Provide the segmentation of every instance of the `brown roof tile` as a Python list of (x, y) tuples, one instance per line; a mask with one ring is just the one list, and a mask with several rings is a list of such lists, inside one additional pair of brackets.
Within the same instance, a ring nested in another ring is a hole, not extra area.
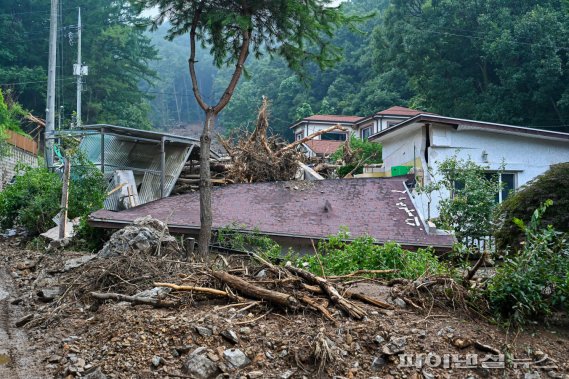
[[(342, 226), (348, 227), (352, 236), (370, 235), (380, 242), (395, 241), (405, 245), (450, 247), (453, 241), (451, 236), (431, 235), (425, 232), (423, 225), (411, 226), (415, 218), (409, 217), (405, 207), (416, 213), (401, 178), (362, 178), (345, 180), (340, 179), (305, 182), (279, 182), (229, 185), (224, 187), (214, 187), (212, 192), (213, 226), (218, 229), (236, 222), (247, 230), (257, 229), (262, 234), (293, 236), (299, 238), (323, 238), (337, 233)], [(147, 215), (166, 221), (172, 228), (180, 230), (194, 230), (199, 228), (199, 193), (192, 193), (162, 199), (120, 212), (100, 210), (91, 215), (90, 223), (95, 226), (120, 226)]]
[(330, 115), (313, 115), (303, 119), (303, 121), (317, 121), (334, 122), (349, 123), (353, 123), (358, 121), (363, 118), (359, 116)]
[(337, 151), (340, 146), (344, 143), (344, 141), (326, 140), (310, 140), (305, 143), (314, 153), (327, 156)]
[(425, 112), (404, 107), (398, 106), (394, 106), (384, 110), (376, 113), (379, 115), (385, 115), (406, 116), (415, 116), (419, 114), (430, 114), (427, 112)]

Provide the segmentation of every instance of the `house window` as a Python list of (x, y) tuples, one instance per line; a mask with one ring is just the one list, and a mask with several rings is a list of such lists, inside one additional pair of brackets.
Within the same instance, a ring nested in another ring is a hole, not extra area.
[(496, 195), (495, 199), (497, 203), (501, 203), (509, 197), (510, 193), (515, 190), (515, 173), (505, 173), (489, 172), (485, 174), (487, 179), (492, 180), (497, 180), (501, 185), (501, 190)]
[(367, 140), (369, 137), (371, 133), (371, 127), (368, 127), (361, 130), (361, 137), (363, 140)]
[[(516, 173), (506, 173), (490, 172), (486, 172), (485, 176), (487, 180), (498, 181), (501, 185), (501, 191), (495, 195), (495, 199), (496, 203), (501, 203), (508, 198), (511, 193), (515, 190), (516, 177)], [(455, 182), (454, 186), (456, 190), (461, 190), (465, 187), (463, 182)]]
[(390, 128), (398, 124), (400, 122), (396, 122), (388, 121), (387, 124), (387, 128)]
[(333, 133), (326, 133), (321, 136), (321, 139), (324, 140), (328, 140), (345, 141), (347, 138), (347, 134), (345, 133), (335, 133), (331, 132)]
[(299, 140), (303, 138), (303, 134), (305, 133), (301, 132), (299, 134), (298, 132), (295, 136), (295, 140)]

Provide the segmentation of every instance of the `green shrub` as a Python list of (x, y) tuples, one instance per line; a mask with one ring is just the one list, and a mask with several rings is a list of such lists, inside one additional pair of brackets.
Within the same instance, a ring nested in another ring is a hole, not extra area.
[[(339, 177), (343, 177), (356, 168), (353, 174), (361, 174), (363, 171), (363, 164), (369, 164), (382, 163), (382, 148), (381, 144), (375, 143), (352, 136), (349, 140), (350, 147), (353, 152), (353, 156), (348, 163), (347, 160), (344, 166), (338, 168), (337, 173)], [(332, 154), (330, 158), (334, 161), (345, 159), (344, 152), (344, 146), (342, 145), (337, 151)]]
[(447, 271), (430, 249), (419, 249), (415, 251), (409, 251), (402, 248), (399, 244), (391, 242), (381, 245), (376, 244), (374, 238), (367, 236), (359, 237), (351, 241), (348, 231), (344, 229), (334, 236), (330, 236), (328, 240), (320, 241), (317, 248), (318, 253), (314, 255), (308, 255), (301, 258), (300, 263), (308, 262), (308, 269), (319, 275), (344, 275), (359, 270), (369, 270), (392, 269), (399, 270), (393, 275), (382, 275), (382, 277), (393, 277), (415, 279), (421, 276), (441, 274)]
[(280, 246), (269, 237), (261, 235), (258, 230), (248, 233), (241, 232), (236, 229), (243, 229), (243, 227), (237, 224), (232, 224), (218, 230), (216, 234), (217, 243), (222, 247), (243, 251), (253, 251), (273, 260), (280, 256), (282, 250)]
[(557, 231), (551, 226), (545, 228), (541, 227), (542, 217), (546, 210), (553, 203), (549, 200), (534, 211), (531, 219), (527, 227), (519, 218), (514, 221), (525, 236), (525, 242), (521, 244), (522, 248), (512, 258), (508, 258), (497, 270), (496, 274), (489, 282), (485, 293), (492, 310), (498, 318), (514, 324), (523, 324), (531, 320), (539, 320), (549, 315), (555, 310), (569, 308), (569, 242), (564, 234)]
[[(7, 186), (0, 194), (0, 225), (4, 228), (19, 226), (27, 228), (31, 235), (36, 235), (56, 226), (52, 219), (60, 210), (62, 183), (58, 175), (42, 167), (34, 168), (21, 166), (13, 184)], [(81, 157), (73, 157), (69, 193), (68, 217), (71, 219), (87, 215), (93, 211), (101, 208), (105, 197), (105, 184), (102, 173), (93, 165)]]
[(16, 177), (14, 183), (5, 187), (5, 188), (0, 194), (0, 225), (4, 228), (11, 228), (19, 225), (27, 228), (33, 236), (47, 230), (54, 225), (52, 219), (58, 212), (60, 208), (61, 186), (61, 182), (57, 174), (50, 172), (45, 168), (18, 167), (20, 176)]
[(542, 218), (541, 227), (551, 225), (557, 230), (563, 232), (569, 232), (569, 162), (554, 165), (546, 172), (534, 179), (504, 201), (497, 210), (495, 220), (497, 226), (494, 234), (496, 238), (496, 245), (499, 250), (506, 250), (509, 245), (511, 251), (516, 251), (520, 249), (520, 243), (524, 238), (524, 232), (513, 222), (514, 218), (521, 219), (524, 223), (528, 223), (533, 212), (548, 199), (553, 200), (554, 206), (549, 208)]
[(441, 228), (454, 231), (458, 241), (465, 243), (470, 239), (483, 237), (491, 235), (493, 230), (492, 218), (496, 205), (495, 195), (502, 189), (499, 182), (486, 176), (488, 167), (480, 166), (470, 159), (460, 159), (455, 155), (440, 162), (437, 171), (439, 179), (423, 186), (417, 187), (417, 192), (426, 194), (430, 198), (433, 192), (436, 193), (442, 190), (448, 192), (449, 196), (441, 199), (438, 206), (439, 216), (436, 222)]

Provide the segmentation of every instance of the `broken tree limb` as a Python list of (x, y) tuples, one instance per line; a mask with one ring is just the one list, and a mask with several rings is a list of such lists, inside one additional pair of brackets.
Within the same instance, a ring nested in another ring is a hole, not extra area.
[(347, 291), (343, 294), (347, 297), (351, 299), (355, 299), (368, 304), (384, 309), (394, 309), (394, 306), (392, 305), (372, 297), (358, 293), (350, 291)]
[(323, 306), (319, 304), (313, 299), (306, 295), (302, 295), (304, 296), (299, 297), (299, 300), (313, 308), (314, 308), (324, 315), (324, 316), (335, 324), (337, 323), (337, 322), (328, 310)]
[[(392, 309), (396, 308), (392, 305), (375, 298), (352, 291), (347, 290), (343, 292), (344, 296), (348, 298), (358, 300), (365, 303), (384, 309)], [(318, 286), (314, 286), (303, 283), (302, 287), (313, 293), (318, 294), (322, 294), (323, 290)]]
[(298, 275), (310, 283), (319, 285), (324, 292), (329, 297), (331, 301), (353, 318), (359, 320), (363, 319), (366, 315), (365, 310), (345, 298), (338, 292), (336, 288), (325, 279), (302, 269), (288, 265), (284, 267), (294, 274)]
[(475, 275), (476, 273), (485, 261), (487, 253), (488, 252), (484, 251), (481, 256), (480, 258), (472, 268), (472, 269), (468, 271), (467, 275), (464, 278), (464, 283), (468, 283)]
[(157, 307), (175, 307), (180, 304), (177, 302), (172, 302), (154, 298), (144, 297), (130, 296), (122, 294), (116, 293), (109, 293), (91, 292), (90, 295), (95, 298), (101, 300), (109, 300), (124, 301), (129, 302), (135, 304), (140, 304), (151, 305)]
[(319, 136), (331, 132), (335, 130), (346, 131), (348, 130), (339, 124), (334, 125), (334, 126), (324, 129), (318, 131), (307, 136), (288, 145), (279, 150), (276, 154), (279, 155), (298, 146)]
[(285, 307), (294, 309), (298, 308), (298, 301), (293, 296), (279, 292), (256, 286), (240, 278), (222, 271), (212, 271), (211, 274), (216, 278), (231, 287), (239, 291), (246, 296), (259, 300), (263, 300)]
[(192, 286), (178, 285), (171, 283), (164, 283), (156, 282), (153, 286), (160, 287), (165, 287), (170, 288), (176, 291), (187, 291), (198, 292), (210, 295), (218, 296), (223, 297), (232, 297), (225, 291), (220, 290), (211, 288), (203, 287)]

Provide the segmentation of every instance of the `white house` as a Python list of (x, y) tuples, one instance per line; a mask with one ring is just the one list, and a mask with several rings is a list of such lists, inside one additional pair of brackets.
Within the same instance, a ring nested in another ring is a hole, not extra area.
[[(487, 166), (489, 172), (502, 172), (495, 178), (503, 183), (503, 190), (498, 196), (499, 201), (505, 200), (511, 190), (515, 190), (529, 181), (548, 170), (552, 164), (569, 161), (569, 134), (538, 129), (447, 117), (430, 114), (419, 114), (396, 125), (382, 129), (370, 136), (369, 140), (381, 143), (383, 147), (384, 176), (390, 176), (391, 168), (395, 166), (406, 166), (414, 168), (416, 179), (425, 183), (437, 180), (437, 163), (453, 156), (464, 159), (469, 158), (480, 165)], [(430, 201), (426, 196), (414, 193), (414, 200), (418, 209), (426, 219), (438, 216), (438, 201), (449, 194), (434, 193)]]
[(375, 133), (397, 124), (419, 114), (427, 114), (420, 111), (398, 106), (395, 106), (366, 117), (354, 116), (332, 115), (316, 115), (310, 116), (296, 122), (290, 126), (294, 133), (296, 141), (320, 130), (339, 124), (347, 129), (347, 132), (337, 131), (324, 134), (316, 138), (316, 140), (326, 140), (345, 141), (349, 132), (359, 137), (364, 139)]

